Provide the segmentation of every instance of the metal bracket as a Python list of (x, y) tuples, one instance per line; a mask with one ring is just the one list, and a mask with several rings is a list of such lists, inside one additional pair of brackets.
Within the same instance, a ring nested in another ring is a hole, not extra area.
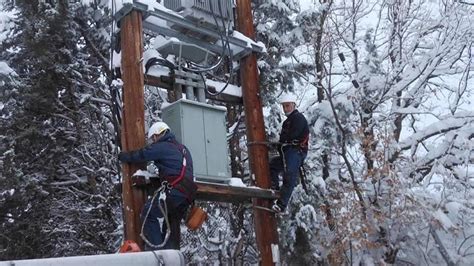
[(129, 3), (125, 3), (121, 9), (117, 11), (116, 12), (113, 16), (114, 20), (117, 21), (118, 26), (120, 27), (120, 21), (126, 16), (134, 10), (139, 11), (143, 14), (143, 18), (147, 17), (148, 16), (147, 14), (148, 10), (146, 5), (139, 3), (135, 3), (133, 4)]
[(205, 87), (203, 82), (197, 82), (183, 79), (177, 78), (175, 79), (175, 83), (187, 86), (192, 86), (192, 87), (204, 89)]
[[(143, 13), (143, 27), (146, 32), (152, 35), (156, 35), (161, 34), (166, 36), (175, 37), (185, 42), (195, 44), (211, 51), (216, 54), (221, 54), (223, 50), (222, 45), (220, 42), (220, 33), (215, 30), (203, 27), (196, 22), (188, 20), (173, 13), (169, 13), (163, 10), (148, 10), (148, 5), (141, 3), (135, 2), (132, 4), (128, 3), (123, 5), (123, 7), (115, 13), (114, 18), (118, 23), (125, 16), (133, 10), (137, 10)], [(264, 49), (260, 46), (235, 37), (233, 36), (227, 36), (226, 38), (232, 46), (238, 47), (241, 51), (233, 55), (229, 55), (227, 49), (224, 49), (225, 54), (230, 56), (234, 59), (232, 60), (238, 60), (253, 52), (260, 53), (264, 52)], [(192, 36), (187, 35), (168, 27), (161, 26), (154, 23), (150, 22), (151, 18), (157, 18), (174, 24), (189, 30), (218, 40), (216, 43), (211, 43)]]

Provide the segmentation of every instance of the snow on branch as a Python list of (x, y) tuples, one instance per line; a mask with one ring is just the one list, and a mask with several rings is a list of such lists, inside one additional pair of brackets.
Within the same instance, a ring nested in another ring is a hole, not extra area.
[(441, 238), (438, 234), (435, 228), (434, 229), (432, 225), (430, 227), (430, 233), (435, 241), (437, 247), (440, 253), (447, 264), (447, 265), (452, 266), (456, 265), (450, 255), (448, 250), (443, 243), (442, 239)]
[(10, 68), (6, 62), (2, 61), (0, 61), (0, 80), (4, 75), (4, 77), (13, 76), (17, 76), (16, 72), (11, 68)]
[(474, 7), (474, 2), (462, 1), (456, 1), (462, 4), (471, 5), (473, 5)]
[(453, 117), (436, 122), (429, 125), (425, 129), (413, 134), (401, 142), (399, 146), (401, 150), (405, 150), (409, 149), (430, 138), (437, 135), (446, 133), (450, 131), (459, 129), (469, 123), (472, 123), (474, 120), (474, 114), (463, 117)]

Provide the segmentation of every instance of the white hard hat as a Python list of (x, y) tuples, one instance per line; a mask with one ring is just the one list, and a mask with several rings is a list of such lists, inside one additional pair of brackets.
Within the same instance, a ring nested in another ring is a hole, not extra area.
[(151, 138), (154, 134), (158, 135), (162, 133), (166, 130), (168, 130), (170, 129), (168, 125), (166, 123), (162, 122), (156, 122), (149, 128), (148, 133), (148, 138)]
[(296, 95), (289, 93), (283, 93), (280, 98), (280, 103), (296, 103), (297, 98)]

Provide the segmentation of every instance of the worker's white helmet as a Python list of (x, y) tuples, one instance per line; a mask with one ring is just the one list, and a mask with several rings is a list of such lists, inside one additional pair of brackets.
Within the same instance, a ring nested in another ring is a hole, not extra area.
[(166, 123), (162, 122), (156, 122), (149, 128), (148, 132), (148, 136), (149, 140), (154, 134), (158, 135), (162, 133), (166, 130), (168, 130), (170, 129), (168, 125)]
[(283, 93), (280, 98), (280, 101), (278, 101), (282, 104), (283, 103), (296, 103), (297, 98), (296, 95), (295, 95), (291, 93)]

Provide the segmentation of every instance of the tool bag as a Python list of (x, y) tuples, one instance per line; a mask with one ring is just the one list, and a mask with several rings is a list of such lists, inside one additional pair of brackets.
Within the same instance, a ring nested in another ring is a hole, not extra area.
[(190, 230), (194, 231), (200, 228), (204, 222), (207, 218), (207, 214), (203, 209), (198, 206), (194, 205), (192, 205), (190, 210), (186, 219), (186, 225)]

